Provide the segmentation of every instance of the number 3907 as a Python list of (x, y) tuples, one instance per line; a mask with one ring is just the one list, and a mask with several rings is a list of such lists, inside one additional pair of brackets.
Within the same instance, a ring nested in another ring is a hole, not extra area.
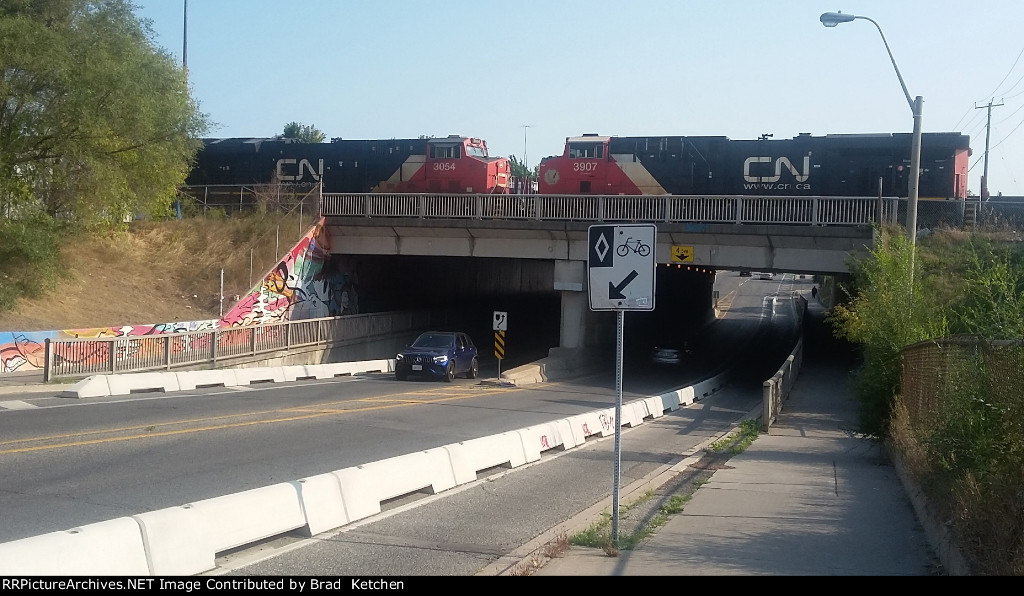
[(595, 171), (597, 168), (597, 162), (575, 162), (573, 165), (573, 170), (576, 172), (584, 172)]

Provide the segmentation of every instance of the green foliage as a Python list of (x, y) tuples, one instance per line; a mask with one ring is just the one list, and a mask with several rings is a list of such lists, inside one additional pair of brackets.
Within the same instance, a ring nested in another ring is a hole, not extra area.
[(862, 347), (863, 361), (854, 383), (862, 406), (861, 431), (880, 436), (886, 433), (895, 395), (899, 392), (903, 348), (920, 341), (955, 334), (974, 334), (990, 339), (1024, 338), (1024, 249), (1006, 244), (1000, 245), (979, 235), (962, 237), (928, 237), (915, 249), (903, 233), (879, 229), (877, 246), (868, 257), (851, 265), (853, 282), (848, 301), (835, 307), (829, 317), (838, 336), (853, 341)]
[(1021, 575), (1024, 570), (1024, 499), (1024, 409), (1020, 388), (1024, 382), (1024, 347), (1017, 345), (996, 346), (983, 341), (940, 342), (931, 349), (930, 364), (916, 372), (931, 390), (914, 398), (916, 416), (911, 424), (895, 424), (893, 433), (901, 445), (918, 445), (922, 448), (914, 472), (937, 511), (952, 522), (955, 538), (977, 575)]
[(286, 124), (283, 130), (283, 137), (296, 139), (302, 142), (309, 143), (321, 143), (325, 141), (326, 135), (314, 126), (302, 124), (298, 122), (291, 122)]
[(36, 297), (42, 295), (64, 273), (60, 256), (60, 240), (67, 231), (51, 218), (41, 214), (14, 220), (0, 220), (0, 310), (12, 310), (21, 296)]
[(868, 257), (851, 264), (853, 288), (845, 288), (849, 300), (833, 308), (828, 317), (838, 337), (852, 341), (862, 347), (863, 360), (855, 382), (855, 390), (861, 404), (860, 431), (877, 436), (885, 434), (894, 399), (899, 389), (901, 369), (901, 351), (906, 346), (931, 337), (940, 337), (946, 335), (946, 322), (941, 312), (931, 301), (918, 276), (911, 276), (916, 251), (906, 235), (882, 229), (878, 232), (876, 245)]
[(961, 254), (966, 266), (962, 277), (963, 291), (961, 300), (956, 304), (952, 317), (953, 333), (966, 333), (979, 335), (989, 339), (1010, 339), (1024, 337), (1024, 252), (1006, 247), (997, 247), (988, 241), (973, 239), (966, 244)]
[[(681, 512), (685, 504), (692, 499), (692, 495), (672, 495), (667, 501), (659, 506), (648, 519), (637, 525), (630, 533), (619, 533), (617, 544), (612, 544), (611, 526), (613, 521), (610, 513), (603, 512), (600, 518), (585, 529), (569, 538), (569, 543), (573, 545), (598, 548), (630, 550), (634, 549), (645, 539), (652, 535), (657, 528), (667, 523), (671, 515)], [(647, 491), (637, 500), (625, 506), (620, 506), (620, 519), (656, 497), (654, 491)]]
[(511, 173), (515, 178), (537, 180), (538, 174), (538, 169), (530, 170), (525, 163), (519, 160), (514, 154), (509, 157)]
[(722, 452), (727, 451), (729, 454), (734, 455), (741, 453), (755, 441), (760, 433), (759, 421), (752, 419), (742, 421), (737, 432), (731, 434), (715, 442), (709, 446), (708, 451), (715, 452)]
[(191, 98), (184, 72), (169, 53), (156, 47), (150, 23), (138, 19), (129, 0), (51, 0), (39, 2), (6, 1), (0, 11), (0, 93), (0, 205), (14, 206), (3, 216), (20, 216), (25, 205), (37, 205), (51, 216), (86, 226), (122, 226), (125, 218), (136, 215), (159, 216), (169, 213), (178, 186), (184, 181), (208, 124)]

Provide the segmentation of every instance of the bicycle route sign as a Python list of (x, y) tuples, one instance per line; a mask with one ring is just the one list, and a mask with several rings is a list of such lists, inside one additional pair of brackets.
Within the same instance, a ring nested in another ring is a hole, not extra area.
[(625, 310), (652, 311), (655, 307), (655, 268), (656, 226), (649, 224), (626, 224), (622, 225), (593, 225), (588, 228), (588, 273), (590, 305), (591, 310)]

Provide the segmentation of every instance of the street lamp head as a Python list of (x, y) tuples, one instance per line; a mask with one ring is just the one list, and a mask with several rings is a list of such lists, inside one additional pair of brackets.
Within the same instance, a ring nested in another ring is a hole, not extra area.
[(853, 15), (844, 14), (840, 12), (827, 12), (820, 15), (820, 20), (823, 25), (827, 27), (835, 27), (840, 23), (849, 22), (855, 19), (857, 17)]

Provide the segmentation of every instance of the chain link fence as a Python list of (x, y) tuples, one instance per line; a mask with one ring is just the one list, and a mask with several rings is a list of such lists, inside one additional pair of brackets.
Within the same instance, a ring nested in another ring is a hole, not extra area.
[(184, 186), (179, 188), (179, 198), (181, 202), (183, 215), (201, 216), (220, 215), (231, 215), (237, 213), (304, 213), (312, 219), (319, 216), (320, 206), (320, 192), (317, 184), (294, 184), (270, 183), (272, 184), (234, 185), (206, 185)]
[(944, 402), (949, 399), (969, 399), (976, 394), (994, 408), (1009, 408), (1021, 410), (1024, 400), (1024, 340), (1000, 340), (992, 341), (976, 336), (955, 336), (947, 338), (926, 341), (909, 346), (903, 350), (901, 397), (914, 427), (923, 428), (933, 424)]

